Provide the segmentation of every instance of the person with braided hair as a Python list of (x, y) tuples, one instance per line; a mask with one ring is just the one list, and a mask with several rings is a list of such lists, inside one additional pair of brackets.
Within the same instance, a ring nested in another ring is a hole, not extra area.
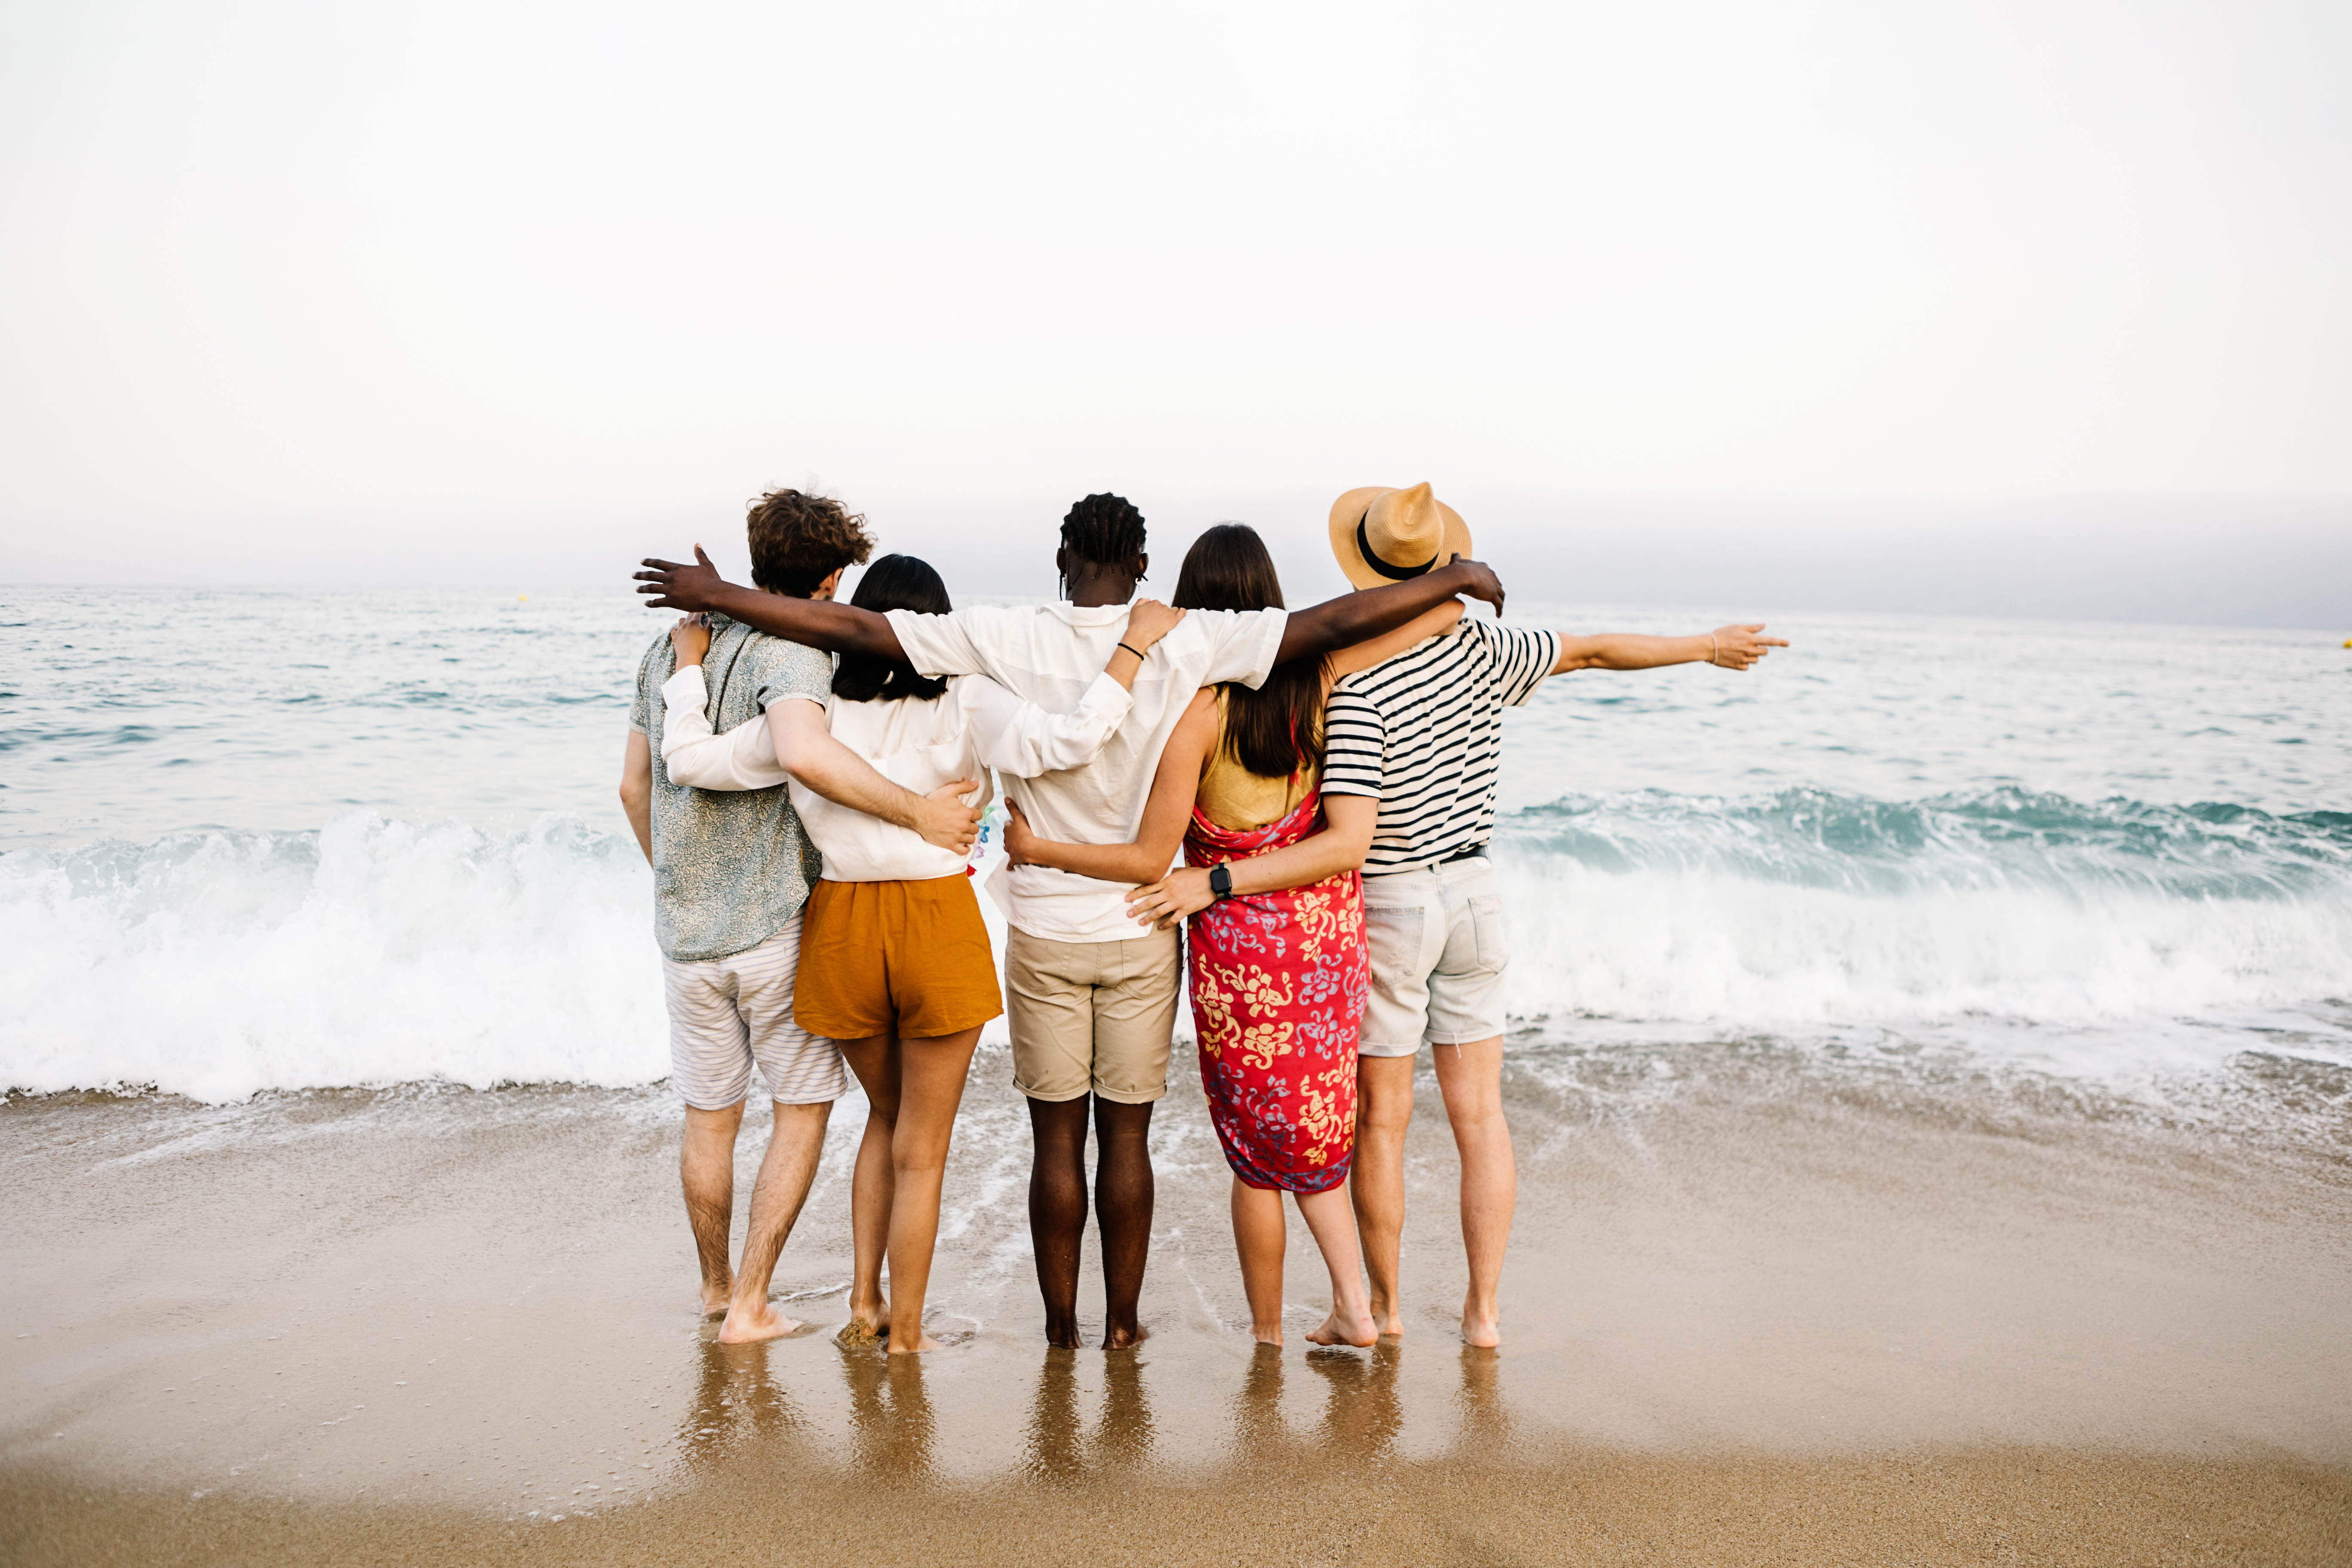
[[(1128, 885), (1034, 864), (1007, 869), (991, 886), (1009, 912), (1004, 983), (1016, 1084), (1027, 1098), (1034, 1142), (1028, 1205), (1048, 1342), (1073, 1349), (1082, 1342), (1076, 1310), (1080, 1248), (1088, 1208), (1084, 1157), (1089, 1128), (1100, 1142), (1093, 1200), (1100, 1235), (1107, 1301), (1104, 1347), (1132, 1347), (1146, 1336), (1138, 1314), (1155, 1197), (1147, 1141), (1152, 1105), (1162, 1097), (1181, 980), (1176, 931), (1138, 929), (1126, 913)], [(1131, 599), (1149, 569), (1144, 516), (1123, 497), (1095, 493), (1068, 510), (1055, 558), (1064, 597), (1053, 605), (969, 606), (943, 615), (870, 611), (834, 602), (782, 599), (724, 582), (698, 545), (694, 564), (648, 558), (635, 576), (652, 608), (720, 612), (771, 634), (829, 651), (906, 663), (925, 677), (983, 674), (1045, 711), (1070, 712), (1124, 637)], [(1161, 752), (1199, 688), (1234, 683), (1256, 689), (1277, 663), (1315, 658), (1377, 637), (1462, 594), (1503, 607), (1501, 584), (1484, 563), (1459, 560), (1412, 578), (1299, 610), (1192, 610), (1152, 648), (1133, 683), (1130, 711), (1091, 763), (1016, 783), (1011, 791), (1035, 833), (1065, 843), (1118, 845), (1133, 841)]]

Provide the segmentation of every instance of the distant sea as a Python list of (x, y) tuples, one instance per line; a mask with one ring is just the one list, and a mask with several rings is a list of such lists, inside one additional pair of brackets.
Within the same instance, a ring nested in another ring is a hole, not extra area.
[[(1511, 716), (1497, 856), (1511, 893), (1515, 1081), (1523, 1092), (1638, 1095), (1687, 1047), (1745, 1048), (1815, 1071), (1926, 1076), (1948, 1086), (2073, 1086), (2160, 1106), (2210, 1105), (2218, 1084), (2284, 1071), (2336, 1117), (2352, 1057), (2352, 654), (2323, 634), (1810, 614), (1771, 620), (1796, 645), (1745, 677), (1702, 668), (1558, 678)], [(228, 1102), (269, 1090), (403, 1083), (641, 1085), (667, 1072), (648, 875), (614, 801), (636, 660), (667, 620), (623, 594), (520, 598), (439, 592), (41, 589), (0, 589), (0, 1088), (17, 1092), (129, 1088)], [(1521, 587), (1511, 620), (1580, 630), (1703, 630), (1723, 614), (1537, 602)]]

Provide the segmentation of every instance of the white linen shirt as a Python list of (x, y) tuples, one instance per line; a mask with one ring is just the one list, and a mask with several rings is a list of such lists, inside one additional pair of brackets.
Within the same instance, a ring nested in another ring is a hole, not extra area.
[[(1154, 646), (1134, 680), (1131, 710), (1091, 762), (1031, 777), (1009, 792), (1039, 836), (1066, 842), (1118, 846), (1134, 840), (1161, 752), (1194, 692), (1202, 687), (1235, 680), (1255, 689), (1270, 674), (1287, 620), (1282, 609), (1243, 612), (1193, 609)], [(1051, 713), (1070, 709), (1124, 636), (1129, 607), (1057, 605), (1018, 607), (971, 606), (941, 616), (896, 610), (887, 613), (908, 660), (925, 675), (987, 675), (1018, 697)], [(1010, 922), (1033, 936), (1074, 942), (1132, 940), (1143, 933), (1126, 910), (1127, 887), (1037, 865), (1000, 871)]]
[[(1116, 680), (1097, 673), (1069, 713), (1047, 712), (981, 675), (954, 679), (941, 699), (850, 701), (830, 695), (822, 703), (831, 735), (891, 781), (919, 795), (964, 777), (982, 780), (980, 789), (962, 797), (967, 805), (984, 805), (992, 797), (990, 768), (1018, 777), (1081, 765), (1095, 755), (1130, 711), (1130, 695)], [(823, 858), (822, 879), (842, 882), (929, 879), (964, 872), (965, 858), (926, 841), (913, 831), (827, 799), (792, 777), (777, 762), (764, 718), (714, 735), (708, 718), (699, 666), (680, 668), (662, 689), (667, 712), (662, 748), (665, 770), (673, 780), (702, 789), (741, 790), (788, 784), (794, 809)]]

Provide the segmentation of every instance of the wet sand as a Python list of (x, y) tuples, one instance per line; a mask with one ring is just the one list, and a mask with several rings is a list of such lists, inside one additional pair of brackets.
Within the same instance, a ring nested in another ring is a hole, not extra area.
[[(760, 1347), (720, 1348), (694, 1310), (691, 1253), (675, 1185), (676, 1110), (662, 1091), (317, 1092), (225, 1108), (88, 1095), (0, 1106), (0, 1556), (10, 1562), (926, 1562), (2327, 1563), (2352, 1562), (2352, 1192), (2336, 1078), (2254, 1085), (2278, 1116), (2171, 1117), (2097, 1098), (1815, 1063), (1722, 1046), (1618, 1053), (1578, 1074), (1515, 1069), (1507, 1090), (1523, 1170), (1500, 1354), (1465, 1351), (1449, 1331), (1462, 1281), (1443, 1117), (1426, 1096), (1412, 1147), (1407, 1335), (1370, 1352), (1255, 1351), (1224, 1230), (1224, 1176), (1193, 1085), (1180, 1078), (1157, 1132), (1160, 1200), (1141, 1351), (1051, 1352), (1041, 1345), (1023, 1213), (1026, 1133), (997, 1056), (982, 1055), (951, 1173), (932, 1326), (947, 1348), (918, 1363), (834, 1344), (847, 1271), (846, 1167), (860, 1108), (849, 1100), (776, 1290), (824, 1330)], [(1319, 1317), (1320, 1267), (1294, 1226), (1292, 1331)], [(755, 1116), (740, 1151), (744, 1193), (766, 1122)]]

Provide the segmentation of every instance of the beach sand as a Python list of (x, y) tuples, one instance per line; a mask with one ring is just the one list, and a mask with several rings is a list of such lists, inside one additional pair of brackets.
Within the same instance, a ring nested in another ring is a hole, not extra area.
[[(1407, 1335), (1368, 1352), (1254, 1349), (1229, 1249), (1223, 1168), (1186, 1073), (1160, 1113), (1160, 1212), (1139, 1352), (1045, 1350), (1024, 1238), (1025, 1126), (999, 1052), (982, 1054), (950, 1176), (932, 1325), (947, 1348), (919, 1362), (834, 1344), (847, 1273), (846, 1168), (859, 1107), (841, 1106), (824, 1170), (776, 1283), (814, 1331), (764, 1346), (720, 1348), (699, 1316), (675, 1173), (677, 1109), (663, 1090), (320, 1091), (211, 1109), (165, 1098), (19, 1097), (1, 1108), (0, 1556), (12, 1563), (273, 1562), (2071, 1563), (2352, 1563), (2352, 1172), (2341, 1131), (2343, 1074), (2245, 1074), (2259, 1113), (2205, 1120), (2115, 1099), (1717, 1045), (1606, 1053), (1579, 1079), (1513, 1071), (1507, 1089), (1523, 1171), (1501, 1353), (1465, 1351), (1450, 1331), (1463, 1281), (1443, 1115), (1426, 1093), (1411, 1150)], [(1319, 1317), (1321, 1267), (1294, 1225), (1292, 1331)], [(758, 1113), (747, 1124), (739, 1200), (766, 1131)]]

